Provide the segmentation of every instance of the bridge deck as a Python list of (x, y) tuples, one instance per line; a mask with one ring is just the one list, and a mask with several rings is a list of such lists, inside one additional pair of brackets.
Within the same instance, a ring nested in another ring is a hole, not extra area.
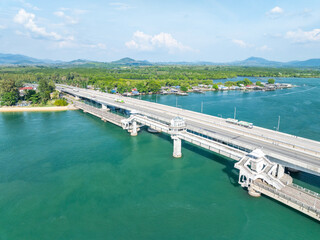
[[(320, 196), (319, 194), (294, 184), (284, 186), (280, 191), (275, 188), (258, 179), (251, 185), (253, 189), (300, 211), (320, 221)], [(203, 131), (199, 131), (195, 134), (188, 132), (180, 132), (177, 134), (181, 140), (182, 139), (191, 143), (236, 160), (240, 160), (247, 153), (240, 149), (235, 148), (225, 143), (226, 139), (220, 139), (221, 143), (214, 138), (219, 138), (216, 133), (212, 133), (213, 139), (207, 138), (210, 134), (204, 130)], [(97, 108), (78, 101), (73, 100), (75, 107), (98, 117), (103, 120), (108, 121), (119, 126), (122, 126), (122, 120), (127, 119), (118, 115), (109, 112), (104, 109)], [(147, 116), (133, 115), (129, 118), (134, 118), (139, 123), (143, 125), (149, 126), (160, 131), (170, 134), (169, 128), (169, 124), (165, 124), (164, 121), (159, 122), (153, 118), (148, 118)]]
[[(73, 88), (66, 86), (58, 86), (61, 90), (72, 94), (78, 96), (90, 99), (108, 105), (116, 106), (128, 110), (132, 110), (140, 112), (146, 116), (168, 122), (174, 117), (178, 115), (185, 119), (189, 130), (207, 133), (210, 137), (214, 134), (217, 138), (226, 140), (231, 144), (250, 151), (259, 148), (263, 149), (267, 156), (273, 160), (286, 166), (294, 168), (314, 174), (320, 175), (320, 142), (294, 136), (262, 128), (256, 127), (252, 129), (248, 129), (227, 123), (223, 119), (208, 115), (159, 104), (131, 98), (122, 97), (112, 94), (103, 93), (91, 90), (76, 88), (76, 92)], [(117, 98), (125, 99), (125, 103), (118, 103), (114, 101)]]
[(311, 191), (307, 189), (301, 188), (294, 184), (286, 186), (280, 190), (274, 188), (259, 180), (257, 180), (250, 186), (255, 190), (263, 194), (281, 202), (293, 208), (306, 214), (307, 215), (320, 221), (320, 201), (319, 194)]
[(73, 102), (74, 106), (97, 117), (101, 118), (101, 120), (110, 122), (116, 125), (121, 127), (121, 120), (126, 118), (123, 117), (109, 112), (104, 109), (100, 109), (86, 104), (78, 101), (73, 100)]
[[(165, 105), (152, 102), (145, 101), (133, 98), (125, 97), (120, 96), (123, 99), (125, 99), (125, 106), (131, 104), (136, 107), (142, 107), (149, 108), (153, 110), (165, 111), (167, 113), (172, 113), (181, 115), (185, 115), (188, 119), (193, 120), (198, 120), (200, 119), (211, 124), (218, 125), (221, 127), (247, 135), (272, 142), (276, 142), (278, 144), (289, 147), (302, 150), (303, 151), (307, 151), (311, 154), (316, 154), (314, 155), (320, 156), (320, 142), (284, 133), (263, 128), (255, 126), (253, 129), (248, 129), (235, 125), (225, 122), (224, 119), (209, 115), (187, 110), (182, 109)], [(86, 92), (90, 94), (110, 99), (110, 100), (115, 101), (113, 100), (120, 97), (114, 94), (109, 94), (91, 90), (81, 89), (82, 92)]]

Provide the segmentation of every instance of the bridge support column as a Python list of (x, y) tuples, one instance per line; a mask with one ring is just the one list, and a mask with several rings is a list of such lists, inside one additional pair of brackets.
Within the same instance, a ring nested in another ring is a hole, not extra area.
[(132, 124), (131, 136), (137, 136), (137, 126), (136, 121), (133, 121)]
[(178, 158), (180, 158), (182, 156), (181, 149), (181, 139), (176, 136), (172, 136), (171, 138), (173, 139), (173, 157)]
[(79, 101), (81, 99), (77, 96), (76, 95), (75, 100)]
[(102, 105), (102, 109), (105, 110), (109, 111), (110, 110), (106, 107), (108, 106), (105, 106), (103, 103)]
[(261, 195), (262, 194), (256, 191), (251, 187), (248, 187), (248, 192), (250, 196), (255, 197), (260, 197)]

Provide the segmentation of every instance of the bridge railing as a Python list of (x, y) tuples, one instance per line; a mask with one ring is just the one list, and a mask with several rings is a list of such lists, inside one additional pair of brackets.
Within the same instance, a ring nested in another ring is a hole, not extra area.
[(256, 182), (254, 182), (253, 185), (257, 185), (257, 186), (274, 194), (290, 202), (295, 204), (304, 209), (308, 211), (314, 212), (317, 216), (320, 216), (320, 210), (316, 209), (315, 206), (311, 206), (307, 204), (306, 204), (301, 201), (286, 194), (273, 188), (266, 185), (262, 183)]
[(296, 184), (292, 183), (292, 184), (291, 186), (295, 188), (308, 194), (320, 199), (320, 194), (313, 191), (300, 186)]
[[(311, 154), (315, 155), (317, 158), (320, 154), (320, 151), (318, 151), (314, 149), (310, 149), (305, 146), (301, 146), (296, 142), (291, 142), (286, 140), (288, 139), (273, 138), (272, 135), (264, 135), (257, 132), (247, 131), (244, 129), (238, 128), (229, 124), (222, 124), (221, 120), (217, 122), (215, 121), (204, 121), (211, 124), (214, 124), (221, 127), (222, 126), (231, 129), (240, 133), (244, 135), (250, 135), (250, 136), (258, 138), (263, 139), (266, 141), (271, 141), (273, 144), (286, 147), (295, 149), (296, 151), (300, 151)], [(128, 97), (128, 102), (130, 99), (130, 103), (137, 106), (140, 106), (143, 101), (136, 99), (134, 100), (137, 101), (142, 101), (138, 104), (129, 98)], [(93, 94), (97, 94), (101, 96), (105, 96), (105, 93), (101, 93), (97, 91), (90, 90), (86, 90), (89, 92)], [(297, 139), (299, 137), (279, 132), (280, 134), (285, 136), (287, 138), (293, 136), (293, 139)], [(67, 89), (63, 90), (66, 91), (71, 91), (73, 90)], [(191, 112), (192, 111), (181, 109), (187, 112)], [(58, 85), (62, 87), (68, 87), (63, 85)], [(192, 112), (195, 114), (200, 114), (198, 113)], [(271, 130), (268, 130), (269, 134)], [(300, 138), (298, 139), (302, 139), (304, 138)], [(217, 117), (212, 116), (215, 118)], [(168, 108), (170, 108), (169, 105)]]

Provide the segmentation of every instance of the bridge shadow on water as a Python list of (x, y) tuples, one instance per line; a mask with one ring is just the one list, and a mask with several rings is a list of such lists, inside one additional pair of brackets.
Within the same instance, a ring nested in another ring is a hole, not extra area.
[[(238, 180), (239, 176), (239, 172), (234, 167), (235, 161), (229, 158), (222, 156), (217, 153), (212, 152), (208, 150), (184, 141), (182, 141), (182, 148), (189, 150), (205, 158), (218, 163), (224, 166), (223, 171), (225, 173), (228, 175), (230, 183), (235, 187), (239, 187)], [(305, 172), (299, 172), (295, 173), (290, 173), (294, 180), (294, 182), (316, 192), (320, 193), (320, 177), (315, 175), (310, 174)], [(163, 134), (154, 134), (162, 139), (172, 143), (172, 139), (169, 135)], [(145, 128), (140, 129), (147, 132)], [(182, 156), (183, 154), (183, 149), (182, 150)]]
[[(234, 167), (235, 161), (226, 157), (220, 155), (203, 148), (184, 141), (182, 141), (182, 159), (184, 154), (183, 153), (184, 149), (188, 150), (201, 156), (202, 157), (212, 161), (214, 161), (224, 166), (223, 170), (222, 171), (228, 175), (230, 183), (235, 187), (239, 187), (238, 180), (239, 176), (238, 172)], [(167, 141), (171, 143), (173, 141), (170, 136), (166, 134), (158, 133), (159, 134), (154, 134), (154, 135), (163, 140)], [(144, 128), (142, 130), (147, 132)], [(153, 133), (148, 133), (151, 134)]]
[[(234, 167), (235, 161), (226, 157), (220, 155), (187, 142), (183, 141), (182, 144), (182, 156), (184, 150), (190, 151), (200, 155), (200, 156), (209, 160), (214, 161), (224, 166), (223, 172), (228, 175), (229, 181), (232, 186), (236, 188), (242, 187), (238, 184), (239, 173)], [(320, 188), (320, 177), (310, 174), (302, 172), (292, 173), (291, 176), (295, 179), (299, 179), (300, 181), (308, 183), (308, 184), (317, 187), (315, 188)], [(287, 209), (294, 212), (304, 218), (306, 218), (317, 224), (320, 223), (315, 219), (289, 206), (273, 198), (264, 195), (262, 196), (266, 198), (276, 204), (286, 208)], [(161, 139), (172, 143), (172, 139), (168, 134), (153, 134)], [(143, 132), (146, 129), (142, 129)]]
[[(320, 193), (320, 176), (315, 175), (308, 173), (300, 171), (298, 172), (292, 172), (294, 173), (289, 172), (290, 175), (294, 180), (295, 183), (295, 180), (299, 181), (299, 185), (303, 185), (306, 184), (310, 185), (312, 189), (311, 190), (315, 191), (319, 193)], [(286, 172), (288, 173), (288, 169)], [(307, 187), (308, 189), (308, 186)]]
[[(200, 147), (184, 141), (182, 141), (182, 147), (188, 150), (198, 154), (203, 157), (209, 159), (218, 163), (225, 166), (223, 170), (229, 177), (229, 180), (232, 185), (239, 187), (238, 180), (239, 175), (238, 171), (234, 167), (235, 161), (226, 157), (220, 155)], [(319, 193), (320, 191), (320, 176), (318, 176), (304, 172), (299, 172), (295, 173), (290, 171), (290, 174), (293, 178), (295, 183), (311, 189), (312, 190)], [(96, 121), (97, 117), (87, 114), (82, 111), (79, 111), (80, 114), (84, 116), (88, 119), (102, 127), (105, 127), (106, 124), (102, 121)], [(171, 143), (173, 142), (170, 136), (166, 134), (161, 133), (159, 134), (154, 134), (156, 136)], [(140, 130), (148, 134), (152, 134), (148, 132), (146, 127), (142, 127)], [(112, 124), (108, 127), (112, 126), (116, 129), (120, 129)], [(116, 136), (118, 134), (113, 134)], [(182, 151), (183, 154), (183, 148)]]

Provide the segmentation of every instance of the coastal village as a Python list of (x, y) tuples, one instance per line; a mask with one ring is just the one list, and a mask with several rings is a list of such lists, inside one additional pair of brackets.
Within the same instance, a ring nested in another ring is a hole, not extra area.
[[(161, 87), (161, 89), (159, 93), (162, 95), (168, 95), (170, 94), (182, 96), (187, 96), (189, 92), (190, 93), (204, 93), (207, 91), (232, 91), (236, 90), (245, 92), (258, 91), (273, 91), (281, 89), (286, 89), (291, 88), (297, 86), (287, 83), (261, 83), (258, 85), (255, 83), (253, 83), (249, 85), (239, 84), (241, 86), (227, 86), (223, 84), (219, 84), (215, 88), (213, 84), (211, 85), (199, 84), (198, 86), (194, 86), (186, 91), (182, 91), (180, 86), (165, 86)], [(131, 92), (126, 92), (121, 95), (126, 96), (133, 96), (144, 95), (147, 93), (139, 93), (136, 88), (133, 88)], [(117, 93), (117, 89), (113, 89), (111, 93)], [(154, 93), (150, 92), (146, 94), (152, 94)]]
[[(186, 89), (180, 86), (162, 86), (158, 92), (139, 92), (137, 88), (132, 88), (130, 92), (125, 92), (120, 95), (125, 96), (135, 96), (151, 94), (171, 95), (186, 96), (190, 93), (198, 93), (202, 94), (208, 91), (241, 91), (245, 93), (256, 91), (272, 91), (280, 89), (286, 89), (291, 88), (296, 86), (288, 83), (260, 82), (252, 83), (247, 85), (240, 83), (228, 81), (229, 82), (214, 84), (205, 85), (207, 84), (199, 84)], [(28, 98), (28, 95), (33, 91), (34, 94), (38, 94), (37, 85), (33, 84), (27, 84), (19, 89), (19, 95), (20, 101), (17, 102), (15, 106), (22, 107), (26, 107), (30, 106), (35, 103), (34, 100)], [(50, 97), (49, 95), (47, 99), (53, 101), (54, 105), (57, 105), (55, 100), (60, 98), (56, 91), (50, 93)], [(97, 90), (101, 90), (103, 89), (98, 89), (91, 85), (87, 85), (87, 89)], [(115, 94), (121, 94), (117, 91), (117, 87), (108, 92)]]

